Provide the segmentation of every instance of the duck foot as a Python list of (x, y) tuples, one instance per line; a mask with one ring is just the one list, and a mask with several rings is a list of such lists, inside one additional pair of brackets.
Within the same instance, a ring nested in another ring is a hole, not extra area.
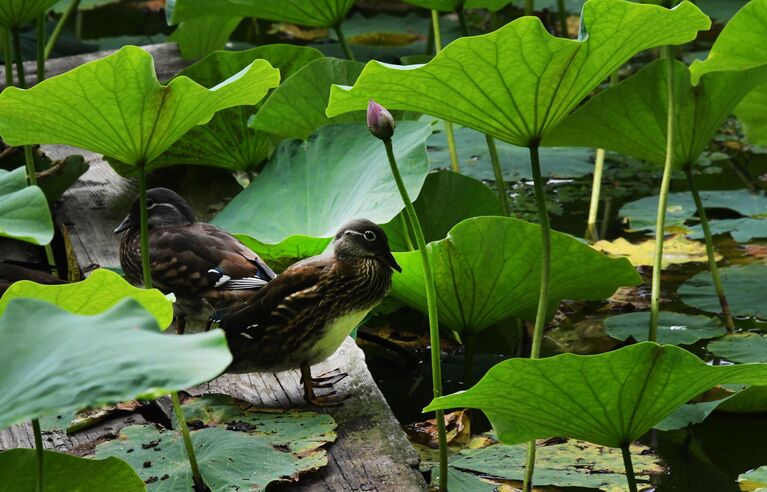
[(336, 383), (348, 376), (348, 374), (344, 373), (337, 369), (323, 374), (316, 378), (312, 377), (311, 372), (311, 368), (309, 364), (301, 364), (301, 377), (304, 388), (304, 399), (313, 406), (324, 407), (340, 406), (350, 395), (336, 396), (336, 391), (334, 390), (322, 395), (316, 395), (314, 389), (330, 388)]

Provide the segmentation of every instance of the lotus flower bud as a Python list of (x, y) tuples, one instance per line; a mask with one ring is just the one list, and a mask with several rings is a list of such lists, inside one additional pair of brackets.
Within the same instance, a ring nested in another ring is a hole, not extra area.
[(385, 140), (390, 139), (393, 135), (395, 126), (394, 119), (389, 111), (382, 106), (371, 99), (369, 102), (367, 112), (367, 122), (369, 129), (373, 135), (380, 139)]

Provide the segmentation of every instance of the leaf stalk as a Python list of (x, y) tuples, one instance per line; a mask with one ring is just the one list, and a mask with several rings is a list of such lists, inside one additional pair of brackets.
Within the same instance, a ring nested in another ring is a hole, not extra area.
[(355, 57), (346, 38), (341, 26), (340, 22), (334, 29), (342, 49), (345, 55), (348, 60), (355, 61)]
[(60, 18), (55, 26), (50, 38), (45, 46), (44, 58), (47, 60), (51, 55), (64, 27), (74, 13), (77, 12), (81, 0), (73, 0), (69, 5)]
[[(451, 164), (451, 169), (453, 172), (460, 173), (460, 167), (457, 152), (453, 125), (451, 121), (444, 120), (444, 124), (449, 153)], [(439, 53), (443, 47), (440, 29), (439, 12), (435, 10), (431, 10), (432, 29), (433, 33), (435, 55)]]
[(45, 79), (45, 63), (46, 59), (45, 54), (45, 24), (46, 18), (45, 14), (41, 14), (37, 19), (36, 40), (36, 52), (37, 84)]
[(37, 465), (36, 470), (37, 474), (36, 483), (36, 492), (43, 492), (44, 488), (44, 451), (40, 423), (38, 419), (32, 419), (32, 425), (34, 437), (36, 454), (36, 459)]
[(625, 443), (621, 448), (629, 489), (630, 492), (637, 492), (637, 486), (629, 445)]
[[(405, 215), (414, 234), (424, 273), (429, 323), (430, 346), (433, 394), (434, 398), (442, 397), (442, 382), (440, 348), (440, 339), (436, 298), (436, 291), (432, 269), (431, 260), (421, 225), (400, 173), (393, 150), (392, 140), (388, 138), (383, 140), (393, 176), (405, 207)], [(447, 490), (447, 450), (446, 429), (443, 410), (437, 410), (435, 415), (439, 446), (439, 467), (440, 471), (439, 488), (441, 492)]]

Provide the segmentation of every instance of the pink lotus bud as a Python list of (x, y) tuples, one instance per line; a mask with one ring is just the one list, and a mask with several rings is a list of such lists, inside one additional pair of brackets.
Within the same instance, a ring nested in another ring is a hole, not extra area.
[(373, 135), (382, 140), (390, 139), (393, 135), (395, 126), (394, 119), (389, 111), (382, 106), (371, 99), (369, 102), (367, 112), (367, 121), (369, 129)]

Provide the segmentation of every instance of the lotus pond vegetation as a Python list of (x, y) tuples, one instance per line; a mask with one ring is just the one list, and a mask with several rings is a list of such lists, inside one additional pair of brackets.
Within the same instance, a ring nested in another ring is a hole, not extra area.
[(0, 116), (0, 492), (35, 491), (428, 490), (458, 492), (563, 490), (767, 491), (767, 0), (220, 0), (0, 0), (0, 42), (4, 67)]

